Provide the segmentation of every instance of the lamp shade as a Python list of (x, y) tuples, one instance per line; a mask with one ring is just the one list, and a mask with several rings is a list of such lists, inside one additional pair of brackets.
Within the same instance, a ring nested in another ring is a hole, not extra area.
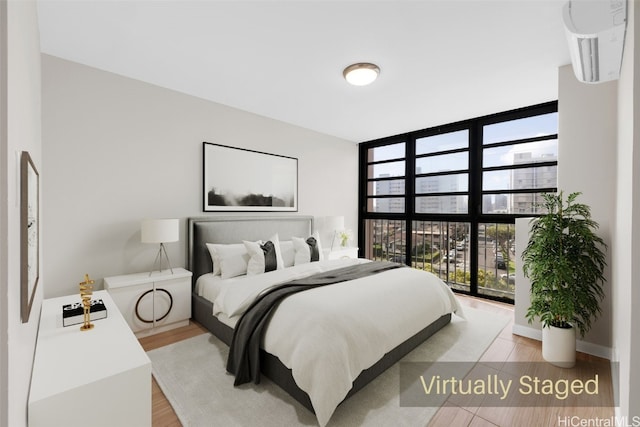
[(321, 243), (324, 247), (328, 248), (332, 247), (333, 241), (336, 231), (340, 231), (344, 229), (344, 216), (327, 216), (323, 217), (320, 217), (315, 220), (315, 230), (320, 234)]
[(146, 219), (142, 221), (141, 234), (141, 241), (144, 243), (160, 243), (175, 242), (179, 240), (179, 219)]

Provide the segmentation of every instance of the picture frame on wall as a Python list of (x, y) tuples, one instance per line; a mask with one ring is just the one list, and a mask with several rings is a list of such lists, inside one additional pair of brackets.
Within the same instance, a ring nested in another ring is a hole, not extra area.
[(28, 322), (39, 280), (39, 267), (40, 261), (39, 257), (40, 235), (39, 184), (39, 174), (28, 151), (22, 151), (20, 165), (20, 234), (21, 244), (21, 318), (23, 323)]
[(203, 142), (203, 208), (204, 212), (225, 211), (263, 211), (298, 212), (298, 159), (291, 157), (238, 148), (209, 142)]

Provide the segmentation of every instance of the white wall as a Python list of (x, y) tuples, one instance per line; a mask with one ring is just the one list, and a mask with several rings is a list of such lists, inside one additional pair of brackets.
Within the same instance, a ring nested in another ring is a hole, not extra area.
[[(347, 227), (357, 231), (357, 148), (356, 144), (138, 81), (43, 54), (43, 155), (47, 176), (44, 201), (47, 206), (44, 250), (47, 261), (44, 267), (48, 280), (44, 296), (51, 297), (77, 292), (77, 285), (87, 272), (96, 280), (99, 289), (102, 277), (148, 270), (151, 266), (158, 247), (140, 244), (140, 221), (147, 217), (181, 217), (181, 242), (166, 244), (173, 266), (186, 266), (186, 217), (202, 215), (202, 142), (205, 141), (299, 158), (299, 215), (344, 215)], [(241, 169), (244, 165), (229, 165)]]
[(2, 196), (2, 210), (0, 216), (3, 243), (0, 250), (0, 274), (3, 302), (0, 313), (3, 318), (2, 325), (7, 328), (1, 332), (2, 344), (0, 348), (2, 368), (0, 372), (2, 376), (0, 383), (2, 401), (0, 419), (0, 426), (25, 426), (28, 394), (43, 288), (46, 284), (42, 270), (42, 260), (41, 256), (40, 282), (35, 298), (29, 323), (22, 324), (20, 310), (20, 225), (19, 190), (19, 153), (24, 150), (28, 150), (43, 179), (41, 147), (41, 129), (40, 50), (36, 3), (32, 1), (8, 1), (6, 6), (6, 39), (6, 76), (1, 76), (6, 87), (6, 110), (0, 112), (3, 116), (2, 123), (6, 125), (6, 132), (0, 136), (1, 166), (0, 192)]
[[(7, 212), (8, 208), (8, 175), (4, 172), (0, 172), (0, 179), (0, 427), (6, 427), (8, 414), (8, 392), (7, 388), (8, 380), (8, 303), (7, 299), (8, 279), (8, 263), (9, 241), (4, 237), (8, 232)], [(6, 1), (0, 1), (0, 163), (2, 171), (6, 171), (8, 145), (7, 140), (7, 47), (7, 5)]]
[(615, 255), (612, 265), (614, 287), (612, 297), (614, 306), (612, 332), (615, 360), (619, 361), (619, 376), (620, 416), (640, 416), (640, 350), (640, 289), (640, 266), (637, 261), (640, 257), (640, 76), (640, 43), (637, 43), (639, 33), (635, 25), (640, 21), (640, 8), (636, 2), (630, 1), (628, 5), (628, 20), (622, 68), (618, 88), (618, 146), (616, 172), (617, 182), (616, 195), (617, 193), (613, 251)]
[[(591, 85), (581, 83), (575, 78), (571, 65), (559, 67), (558, 109), (559, 113), (558, 188), (568, 194), (574, 192), (583, 192), (578, 201), (590, 205), (593, 219), (600, 223), (598, 233), (610, 247), (612, 239), (613, 220), (615, 216), (615, 176), (617, 145), (617, 82), (613, 82)], [(606, 297), (601, 303), (602, 313), (596, 322), (592, 323), (592, 329), (578, 344), (578, 350), (604, 357), (611, 358), (612, 289), (611, 264), (613, 251), (611, 247), (607, 252), (607, 260), (608, 266), (605, 271), (607, 282), (604, 287)], [(530, 302), (528, 281), (518, 270), (516, 293), (514, 332), (523, 335), (538, 339), (541, 335), (539, 323), (528, 325), (525, 315)], [(528, 239), (528, 220), (522, 219), (516, 223), (516, 235), (521, 238), (516, 257), (520, 267), (521, 253)]]
[[(598, 233), (610, 247), (611, 243), (616, 200), (615, 188), (616, 178), (613, 172), (616, 168), (617, 144), (617, 81), (595, 84), (583, 84), (576, 79), (571, 65), (559, 68), (559, 154), (558, 187), (567, 194), (574, 192), (583, 192), (578, 200), (590, 206), (593, 219), (600, 224)], [(604, 270), (607, 281), (604, 286), (605, 298), (600, 304), (602, 312), (589, 333), (585, 336), (584, 341), (611, 349), (612, 286), (611, 267), (614, 251), (609, 248), (606, 256), (608, 267)]]
[(515, 241), (516, 251), (515, 253), (516, 283), (514, 299), (514, 325), (511, 331), (515, 334), (539, 340), (542, 338), (541, 325), (540, 321), (534, 321), (529, 325), (526, 316), (527, 311), (530, 305), (530, 281), (524, 275), (522, 268), (522, 253), (528, 242), (530, 228), (529, 224), (530, 218), (517, 218), (515, 225)]

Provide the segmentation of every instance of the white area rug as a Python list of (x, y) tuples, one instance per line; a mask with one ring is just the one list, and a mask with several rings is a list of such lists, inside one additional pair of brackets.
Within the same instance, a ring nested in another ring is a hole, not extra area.
[[(316, 416), (263, 376), (260, 385), (248, 384), (238, 387), (233, 387), (233, 376), (226, 373), (227, 346), (211, 334), (204, 334), (164, 347), (149, 351), (154, 376), (173, 407), (184, 427), (225, 426), (317, 426)], [(399, 407), (399, 367), (397, 363), (337, 408), (327, 427), (342, 426), (425, 426), (438, 409), (431, 407)], [(466, 321), (454, 315), (450, 323), (406, 356), (402, 361), (477, 361), (509, 321), (507, 317), (464, 307)]]

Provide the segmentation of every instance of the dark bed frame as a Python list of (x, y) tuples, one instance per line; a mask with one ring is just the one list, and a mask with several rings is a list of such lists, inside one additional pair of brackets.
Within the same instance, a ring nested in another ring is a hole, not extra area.
[[(198, 277), (212, 271), (213, 267), (206, 243), (219, 243), (223, 244), (238, 243), (244, 240), (253, 241), (267, 238), (277, 232), (280, 240), (290, 240), (293, 236), (306, 237), (311, 234), (313, 227), (313, 217), (296, 215), (284, 215), (279, 217), (216, 216), (200, 218), (189, 218), (188, 223), (188, 269), (193, 272), (193, 287)], [(440, 329), (450, 322), (452, 314), (446, 314), (389, 352), (375, 364), (362, 372), (353, 382), (353, 386), (345, 398), (345, 400), (355, 393)], [(298, 387), (293, 378), (291, 370), (284, 366), (277, 357), (261, 349), (261, 372), (309, 410), (314, 411), (308, 395)], [(199, 296), (193, 290), (192, 295), (192, 317), (229, 346), (233, 335), (233, 329), (221, 322), (212, 314), (213, 306), (211, 302)]]

